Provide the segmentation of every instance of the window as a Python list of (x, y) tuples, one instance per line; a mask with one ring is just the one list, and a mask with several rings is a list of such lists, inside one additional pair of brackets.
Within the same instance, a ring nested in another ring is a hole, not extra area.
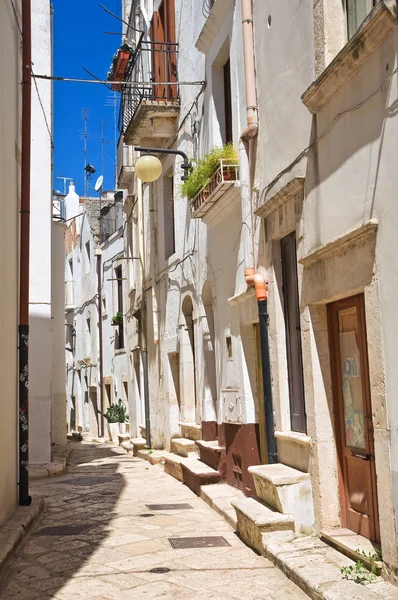
[(281, 240), (282, 275), (283, 279), (284, 312), (286, 335), (286, 347), (288, 374), (291, 426), (292, 430), (298, 432), (306, 433), (306, 422), (302, 357), (299, 299), (298, 290), (297, 264), (296, 249), (296, 234), (293, 232)]
[(69, 262), (69, 269), (70, 275), (73, 279), (73, 259), (71, 259), (67, 262)]
[(86, 320), (87, 329), (88, 333), (91, 333), (91, 320), (92, 319), (88, 318)]
[(90, 271), (91, 267), (91, 258), (90, 241), (89, 241), (85, 243), (86, 255), (86, 273), (88, 273)]
[(174, 187), (172, 174), (163, 177), (163, 192), (164, 214), (164, 230), (165, 252), (165, 258), (166, 260), (175, 253), (175, 228), (174, 205)]
[(229, 360), (233, 358), (232, 343), (232, 338), (231, 336), (227, 336), (226, 338), (227, 354), (227, 359), (229, 359)]
[(348, 40), (352, 37), (370, 12), (379, 0), (346, 0), (346, 6), (347, 28)]
[(230, 61), (229, 57), (223, 68), (224, 94), (224, 100), (225, 122), (225, 144), (232, 143), (233, 139), (232, 132), (232, 113), (231, 90)]
[[(116, 305), (117, 309), (116, 312), (120, 312), (123, 316), (123, 281), (122, 266), (118, 266), (115, 270), (115, 277), (117, 281), (117, 300)], [(115, 341), (115, 350), (122, 349), (124, 348), (124, 331), (123, 320), (116, 326)]]

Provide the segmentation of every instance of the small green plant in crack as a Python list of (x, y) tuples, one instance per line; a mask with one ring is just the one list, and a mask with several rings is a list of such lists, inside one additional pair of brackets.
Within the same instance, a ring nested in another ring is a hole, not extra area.
[(365, 551), (358, 548), (357, 547), (356, 552), (359, 554), (372, 561), (382, 561), (382, 554), (381, 550), (376, 549), (373, 553), (371, 552), (365, 552)]
[(366, 567), (361, 561), (357, 561), (354, 566), (341, 567), (341, 574), (343, 575), (343, 579), (351, 580), (358, 584), (363, 585), (374, 583), (377, 579), (377, 572), (375, 567), (372, 567), (370, 572)]

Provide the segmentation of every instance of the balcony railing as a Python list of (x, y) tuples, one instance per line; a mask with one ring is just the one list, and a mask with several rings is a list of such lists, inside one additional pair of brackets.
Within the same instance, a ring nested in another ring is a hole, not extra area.
[[(143, 101), (163, 103), (169, 102), (178, 104), (179, 96), (177, 69), (178, 47), (177, 43), (145, 41), (141, 39), (138, 44), (126, 77), (126, 81), (142, 82), (142, 85), (123, 85), (119, 119), (119, 130), (125, 134), (139, 107)], [(154, 81), (155, 85), (147, 84)]]

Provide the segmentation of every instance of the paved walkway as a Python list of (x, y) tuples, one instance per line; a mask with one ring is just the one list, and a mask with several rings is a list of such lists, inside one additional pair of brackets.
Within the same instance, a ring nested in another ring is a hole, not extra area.
[[(258, 556), (243, 544), (224, 520), (186, 487), (165, 473), (160, 466), (151, 466), (143, 460), (129, 457), (117, 447), (98, 446), (82, 443), (74, 446), (67, 472), (64, 476), (33, 482), (33, 493), (46, 496), (46, 506), (40, 519), (17, 553), (5, 567), (0, 577), (0, 600), (70, 600), (74, 599), (97, 600), (145, 599), (152, 600), (249, 600), (253, 599), (280, 600), (304, 600), (308, 597), (267, 560)], [(195, 536), (222, 536), (230, 546), (202, 548), (174, 549), (168, 539)], [(156, 510), (145, 505), (155, 503), (187, 503), (192, 509)], [(160, 568), (168, 569), (163, 573), (150, 572)]]

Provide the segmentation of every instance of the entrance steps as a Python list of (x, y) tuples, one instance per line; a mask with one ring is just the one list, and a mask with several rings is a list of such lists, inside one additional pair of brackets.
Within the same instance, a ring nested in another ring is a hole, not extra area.
[(146, 448), (146, 440), (143, 438), (131, 438), (131, 439), (124, 441), (120, 442), (121, 447), (126, 450), (127, 453), (135, 457), (138, 455), (138, 451)]
[(281, 463), (276, 464), (253, 466), (248, 469), (249, 473), (253, 476), (257, 499), (263, 504), (273, 510), (282, 514), (289, 514), (293, 516), (295, 527), (295, 533), (303, 535), (307, 535), (313, 531), (314, 521), (314, 516), (311, 481), (310, 474), (302, 472)]
[(221, 479), (225, 480), (226, 472), (226, 452), (225, 447), (219, 445), (217, 440), (213, 441), (209, 441), (197, 440), (196, 445), (199, 450), (199, 454), (200, 460), (206, 464), (210, 467), (220, 472), (221, 476)]
[(185, 438), (173, 438), (171, 441), (171, 451), (183, 457), (188, 457), (197, 458), (197, 447), (195, 441), (184, 437)]
[(201, 486), (217, 483), (220, 479), (220, 473), (199, 460), (187, 457), (183, 457), (175, 454), (170, 453), (168, 454), (164, 454), (164, 468), (165, 472), (171, 475), (189, 487), (196, 495), (200, 496)]
[(236, 512), (237, 518), (237, 530), (242, 540), (250, 547), (260, 554), (263, 552), (262, 543), (262, 534), (277, 531), (289, 531), (292, 540), (295, 537), (294, 532), (294, 518), (290, 515), (282, 514), (273, 510), (257, 501), (252, 498), (240, 498), (232, 501), (231, 503)]
[(195, 422), (179, 422), (178, 425), (180, 426), (182, 437), (196, 441), (201, 439), (202, 435), (201, 425), (199, 425)]

